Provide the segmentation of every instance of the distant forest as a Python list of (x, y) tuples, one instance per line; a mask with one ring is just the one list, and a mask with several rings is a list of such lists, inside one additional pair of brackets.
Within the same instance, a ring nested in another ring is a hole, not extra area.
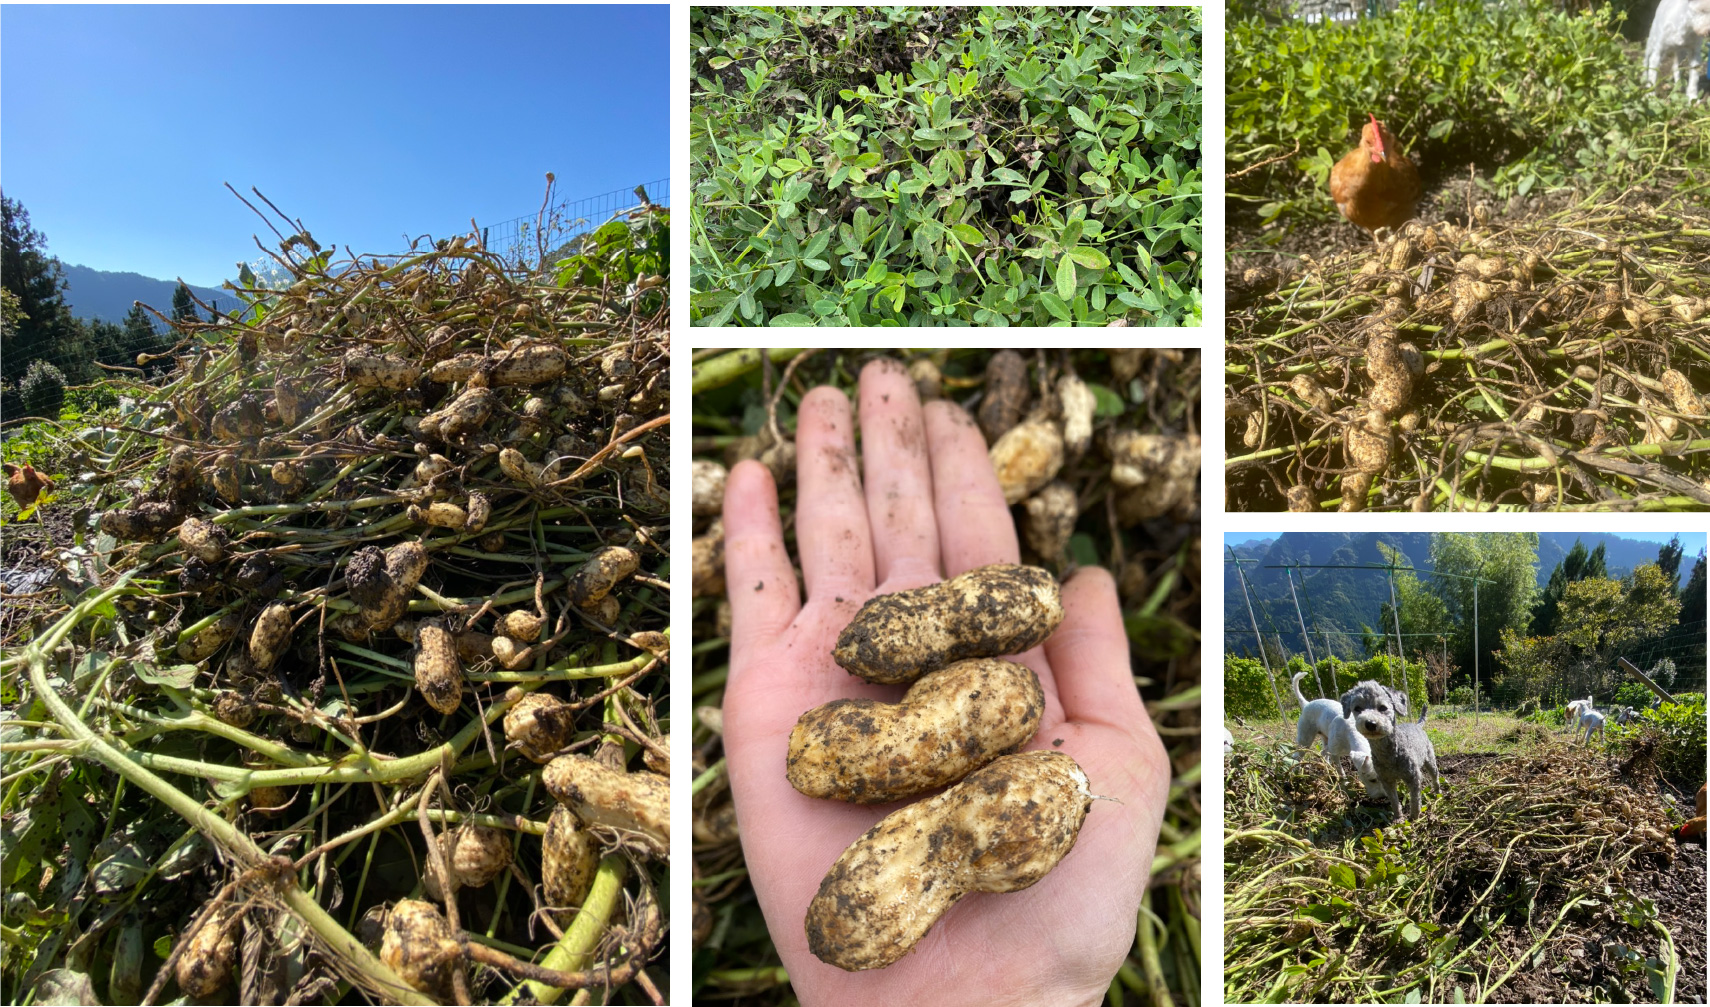
[[(1635, 648), (1630, 658), (1639, 663), (1669, 657), (1694, 681), (1704, 681), (1706, 557), (1683, 557), (1678, 541), (1663, 545), (1599, 533), (1432, 534), (1364, 533), (1287, 533), (1271, 540), (1251, 541), (1226, 549), (1224, 609), (1225, 651), (1232, 656), (1258, 656), (1254, 620), (1272, 658), (1303, 656), (1357, 659), (1393, 651), (1396, 630), (1389, 575), (1382, 569), (1347, 569), (1354, 566), (1394, 567), (1403, 643), (1410, 658), (1432, 656), (1465, 675), (1471, 671), (1476, 646), (1482, 678), (1492, 673), (1504, 630), (1523, 636), (1546, 637), (1559, 632), (1557, 606), (1570, 583), (1588, 578), (1628, 579), (1642, 566), (1656, 565), (1680, 603), (1678, 625)], [(1475, 636), (1471, 582), (1431, 573), (1474, 575), (1494, 582), (1480, 585)]]
[[(172, 368), (171, 358), (148, 360), (147, 356), (166, 353), (174, 343), (169, 336), (156, 332), (156, 318), (137, 305), (119, 322), (77, 319), (66, 302), (65, 266), (47, 252), (45, 236), (32, 228), (27, 210), (19, 203), (0, 194), (4, 246), (0, 251), (0, 419), (9, 421), (26, 416), (59, 417), (67, 387), (88, 384), (105, 375), (122, 371), (134, 377), (154, 377)], [(180, 319), (203, 317), (189, 291), (180, 284), (174, 294), (170, 317)]]

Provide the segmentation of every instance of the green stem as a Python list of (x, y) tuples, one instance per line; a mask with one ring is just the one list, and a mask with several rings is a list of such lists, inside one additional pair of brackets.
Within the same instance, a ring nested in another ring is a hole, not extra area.
[[(627, 862), (621, 856), (611, 855), (602, 859), (589, 892), (573, 922), (560, 941), (551, 948), (541, 966), (562, 971), (579, 971), (586, 968), (593, 953), (605, 933), (621, 894), (627, 874)], [(556, 1003), (564, 990), (531, 980), (513, 988), (499, 1003), (516, 1004), (525, 993), (537, 1003), (546, 1004)]]
[[(246, 869), (269, 863), (268, 855), (248, 836), (136, 762), (81, 721), (67, 703), (48, 684), (48, 657), (53, 647), (95, 608), (119, 595), (132, 592), (123, 578), (118, 584), (80, 603), (39, 639), (26, 648), (29, 675), (34, 692), (69, 735), (87, 744), (85, 753), (162, 802), (212, 840), (235, 855)], [(281, 885), (278, 890), (286, 904), (324, 940), (333, 956), (402, 1003), (431, 1004), (435, 1003), (406, 985), (295, 883)]]

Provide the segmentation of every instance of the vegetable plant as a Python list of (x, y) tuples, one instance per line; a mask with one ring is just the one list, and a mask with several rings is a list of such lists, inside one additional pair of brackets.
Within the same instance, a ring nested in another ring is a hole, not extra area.
[(701, 325), (1198, 325), (1202, 234), (1201, 29), (1199, 8), (805, 8), (692, 8), (691, 183), (691, 317)]

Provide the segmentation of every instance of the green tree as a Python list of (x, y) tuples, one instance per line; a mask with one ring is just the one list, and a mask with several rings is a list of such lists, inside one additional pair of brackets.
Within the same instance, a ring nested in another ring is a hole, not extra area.
[[(1670, 582), (1656, 563), (1641, 565), (1624, 579), (1588, 578), (1570, 584), (1563, 597), (1561, 627), (1558, 637), (1570, 647), (1565, 668), (1578, 691), (1580, 681), (1595, 694), (1613, 690), (1626, 676), (1616, 668), (1616, 657), (1638, 658), (1635, 648), (1660, 636), (1677, 623), (1681, 605)], [(1649, 663), (1640, 657), (1641, 667)]]
[(1533, 611), (1532, 634), (1541, 637), (1553, 636), (1557, 632), (1560, 602), (1568, 584), (1585, 578), (1602, 578), (1607, 576), (1604, 545), (1600, 544), (1589, 553), (1577, 538), (1573, 548), (1553, 571)]
[(8, 386), (18, 387), (33, 361), (46, 360), (71, 383), (82, 383), (94, 378), (93, 353), (87, 332), (74, 320), (64, 299), (65, 284), (59, 261), (45, 253), (46, 237), (31, 227), (29, 215), (22, 205), (0, 193), (0, 286), (10, 293), (0, 348), (0, 372)]
[[(1365, 644), (1368, 655), (1374, 656), (1393, 653), (1396, 620), (1394, 613), (1399, 608), (1403, 653), (1415, 655), (1430, 645), (1435, 637), (1453, 637), (1455, 627), (1445, 601), (1410, 570), (1397, 569), (1394, 578), (1396, 606), (1383, 600), (1380, 610), (1380, 622), (1375, 634), (1368, 632)], [(1385, 559), (1394, 562), (1401, 555), (1386, 543), (1378, 542), (1378, 547)]]
[(128, 366), (140, 366), (149, 377), (156, 377), (172, 369), (174, 362), (170, 358), (139, 363), (137, 358), (144, 354), (164, 354), (172, 345), (171, 338), (156, 331), (152, 316), (139, 304), (134, 304), (123, 322), (124, 336), (123, 346), (126, 359), (121, 362)]
[[(1434, 578), (1432, 590), (1443, 601), (1455, 628), (1449, 646), (1457, 665), (1464, 671), (1478, 670), (1481, 678), (1495, 670), (1492, 658), (1501, 647), (1503, 630), (1522, 635), (1530, 623), (1533, 603), (1537, 592), (1536, 581), (1538, 536), (1534, 533), (1444, 533), (1432, 538), (1431, 557), (1434, 572), (1447, 575)], [(1477, 584), (1475, 624), (1475, 585), (1472, 576), (1485, 581)]]
[(171, 316), (174, 322), (196, 321), (200, 320), (200, 316), (191, 293), (185, 284), (181, 282), (176, 287), (173, 295)]
[(1672, 586), (1677, 589), (1680, 565), (1683, 555), (1683, 546), (1677, 534), (1659, 550), (1657, 565)]

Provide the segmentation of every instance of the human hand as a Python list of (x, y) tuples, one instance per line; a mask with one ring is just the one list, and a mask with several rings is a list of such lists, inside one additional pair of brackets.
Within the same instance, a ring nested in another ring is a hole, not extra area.
[(1063, 585), (1064, 621), (1043, 646), (1013, 658), (1036, 671), (1046, 698), (1041, 728), (1028, 747), (1071, 754), (1087, 774), (1094, 792), (1121, 802), (1095, 802), (1074, 848), (1048, 877), (1020, 893), (968, 895), (944, 915), (910, 955), (888, 968), (851, 974), (823, 963), (808, 950), (804, 914), (826, 872), (851, 842), (904, 802), (866, 807), (808, 798), (795, 791), (784, 777), (789, 734), (802, 712), (835, 699), (866, 697), (895, 703), (904, 688), (868, 685), (837, 666), (830, 655), (837, 636), (869, 596), (922, 586), (985, 564), (1019, 561), (1017, 534), (977, 425), (955, 404), (934, 401), (923, 410), (905, 369), (892, 359), (866, 366), (858, 384), (866, 486), (856, 460), (850, 402), (839, 390), (818, 387), (805, 396), (798, 414), (796, 532), (807, 599), (803, 602), (783, 539), (775, 487), (764, 465), (745, 461), (730, 473), (724, 504), (725, 566), (733, 619), (730, 670), (723, 706), (724, 750), (749, 875), (795, 993), (809, 1007), (883, 1003), (1075, 1005), (1099, 1003), (1131, 945), (1171, 777), (1167, 757), (1135, 688), (1115, 584), (1103, 569), (1084, 568)]

